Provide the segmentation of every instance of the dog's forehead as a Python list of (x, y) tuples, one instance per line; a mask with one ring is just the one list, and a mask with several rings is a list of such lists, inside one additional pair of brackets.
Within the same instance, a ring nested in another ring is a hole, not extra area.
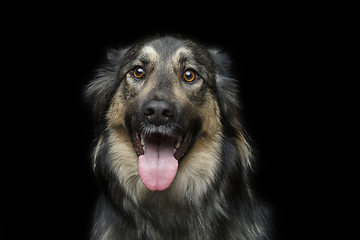
[(151, 71), (155, 69), (157, 74), (165, 73), (170, 74), (185, 70), (186, 69), (193, 69), (205, 80), (211, 85), (215, 78), (216, 67), (210, 53), (209, 49), (197, 43), (190, 40), (186, 40), (169, 37), (165, 37), (143, 42), (133, 49), (138, 49), (132, 52), (136, 54), (133, 58), (132, 65), (144, 65)]
[(178, 62), (187, 58), (192, 58), (194, 54), (190, 46), (186, 44), (186, 42), (177, 39), (169, 38), (165, 38), (163, 39), (157, 39), (149, 42), (145, 44), (142, 48), (139, 53), (139, 57), (146, 58), (151, 62), (162, 61), (170, 61), (174, 63)]
[(150, 62), (155, 62), (159, 60), (159, 55), (158, 53), (153, 46), (147, 45), (145, 45), (139, 52), (139, 58), (141, 59), (145, 59)]

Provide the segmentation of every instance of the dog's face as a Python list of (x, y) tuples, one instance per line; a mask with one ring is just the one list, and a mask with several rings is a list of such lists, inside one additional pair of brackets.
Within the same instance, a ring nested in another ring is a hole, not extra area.
[[(174, 137), (180, 137), (188, 134), (203, 123), (203, 118), (199, 116), (199, 110), (210, 101), (213, 96), (211, 90), (215, 83), (215, 73), (208, 70), (214, 68), (211, 58), (205, 51), (201, 51), (202, 57), (197, 57), (200, 53), (196, 52), (198, 48), (191, 49), (191, 45), (186, 45), (182, 42), (178, 40), (173, 39), (169, 42), (158, 40), (152, 41), (140, 47), (135, 46), (133, 51), (126, 53), (124, 57), (126, 64), (122, 67), (120, 75), (121, 80), (119, 88), (120, 94), (126, 108), (124, 112), (124, 121), (128, 129), (132, 135), (140, 134), (149, 135), (157, 134)], [(143, 152), (139, 149), (139, 153)]]
[[(129, 181), (138, 186), (140, 180), (150, 190), (164, 190), (170, 187), (186, 190), (191, 185), (203, 188), (212, 181), (219, 161), (223, 131), (223, 118), (228, 116), (227, 122), (234, 125), (238, 124), (236, 118), (231, 117), (237, 114), (236, 86), (233, 79), (222, 76), (226, 70), (226, 58), (215, 51), (207, 49), (193, 42), (178, 39), (171, 37), (165, 37), (139, 43), (129, 48), (119, 51), (112, 51), (108, 54), (111, 63), (107, 69), (99, 71), (98, 78), (88, 86), (87, 94), (93, 98), (99, 124), (109, 131), (111, 142), (111, 150), (114, 167), (121, 172), (120, 180), (124, 186), (129, 185)], [(96, 152), (101, 148), (102, 140), (100, 139)], [(188, 181), (199, 181), (196, 185)]]

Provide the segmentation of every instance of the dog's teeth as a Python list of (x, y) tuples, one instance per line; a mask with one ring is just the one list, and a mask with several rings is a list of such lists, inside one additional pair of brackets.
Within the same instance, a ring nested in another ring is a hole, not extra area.
[(144, 152), (145, 152), (145, 146), (142, 147)]
[(174, 148), (173, 151), (174, 155), (175, 154), (177, 150)]
[(182, 140), (182, 136), (180, 136), (176, 138), (175, 148), (179, 148)]
[(182, 136), (180, 136), (176, 138), (177, 143), (178, 142), (181, 142), (182, 140)]
[(144, 145), (145, 145), (144, 136), (145, 135), (141, 134), (141, 144)]

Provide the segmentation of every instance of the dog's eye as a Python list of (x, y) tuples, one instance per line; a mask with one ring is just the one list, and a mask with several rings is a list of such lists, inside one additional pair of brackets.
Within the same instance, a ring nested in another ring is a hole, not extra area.
[(194, 81), (196, 79), (196, 75), (195, 72), (194, 72), (190, 70), (186, 70), (188, 71), (185, 71), (183, 77), (185, 81), (190, 82)]
[(144, 68), (143, 70), (141, 67), (136, 67), (133, 72), (133, 74), (136, 78), (140, 78), (144, 76), (145, 74)]

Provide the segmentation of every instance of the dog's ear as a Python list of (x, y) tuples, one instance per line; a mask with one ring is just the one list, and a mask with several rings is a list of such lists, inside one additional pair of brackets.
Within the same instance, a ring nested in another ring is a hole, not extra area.
[(251, 167), (252, 157), (252, 151), (250, 146), (247, 140), (246, 134), (242, 126), (240, 119), (240, 107), (241, 109), (239, 98), (240, 93), (238, 84), (238, 80), (230, 76), (230, 65), (231, 61), (226, 54), (222, 53), (218, 50), (211, 49), (210, 53), (213, 59), (217, 69), (216, 77), (217, 93), (223, 121), (223, 123), (230, 127), (227, 133), (235, 138), (241, 157), (241, 162), (245, 170), (246, 168)]
[(240, 105), (238, 98), (239, 98), (238, 81), (230, 76), (230, 64), (231, 62), (226, 54), (222, 53), (218, 50), (214, 49), (210, 49), (210, 54), (211, 54), (217, 69), (216, 78), (216, 82), (219, 100), (220, 108), (223, 112), (226, 118), (230, 119), (235, 117), (236, 120), (239, 113)]
[(118, 83), (117, 78), (119, 69), (127, 49), (122, 50), (118, 51), (113, 49), (109, 49), (107, 53), (108, 63), (103, 65), (101, 68), (96, 71), (95, 79), (93, 80), (86, 86), (84, 94), (86, 100), (92, 105), (97, 125), (102, 125), (105, 121), (104, 117), (107, 110), (110, 104), (111, 99), (116, 90), (117, 85)]

